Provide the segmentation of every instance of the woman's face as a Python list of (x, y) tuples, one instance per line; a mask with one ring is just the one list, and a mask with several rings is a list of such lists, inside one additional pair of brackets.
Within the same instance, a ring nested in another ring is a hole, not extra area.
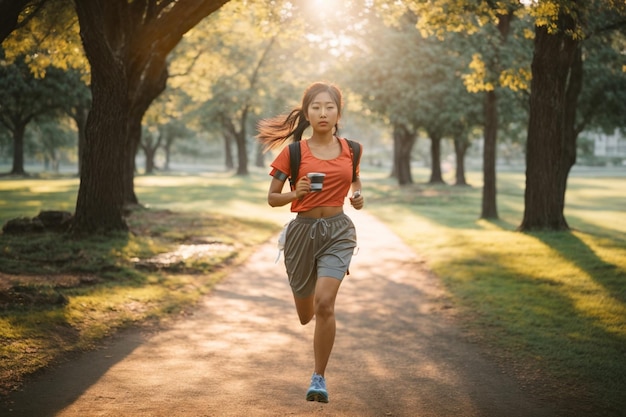
[(317, 94), (307, 108), (307, 119), (310, 123), (314, 131), (323, 132), (331, 131), (335, 127), (339, 120), (339, 109), (336, 103), (328, 92), (322, 92)]

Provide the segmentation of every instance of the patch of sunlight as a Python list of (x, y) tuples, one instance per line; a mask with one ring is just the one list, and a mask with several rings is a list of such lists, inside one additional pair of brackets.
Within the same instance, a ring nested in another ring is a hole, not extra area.
[[(590, 225), (597, 227), (626, 233), (626, 217), (623, 211), (617, 210), (599, 210), (591, 211), (587, 208), (579, 210), (566, 208), (565, 214), (565, 218), (568, 219), (577, 218)], [(568, 222), (574, 227), (577, 221), (578, 220), (574, 219)]]
[(5, 339), (12, 339), (17, 338), (23, 336), (23, 332), (19, 331), (18, 330), (15, 325), (11, 324), (11, 321), (5, 318), (0, 318), (0, 338)]
[(182, 176), (174, 175), (159, 175), (141, 176), (135, 177), (135, 184), (136, 190), (140, 187), (180, 186), (196, 185), (209, 187), (212, 185), (223, 185), (236, 184), (246, 180), (247, 178), (235, 176), (230, 172), (208, 172), (210, 173), (187, 175)]
[[(611, 240), (604, 241), (601, 239), (585, 233), (574, 232), (575, 236), (581, 240), (585, 245), (589, 247), (601, 261), (620, 268), (626, 271), (626, 248), (614, 246)], [(604, 247), (607, 243), (611, 248)]]
[(37, 179), (13, 181), (0, 181), (0, 191), (9, 191), (23, 190), (28, 192), (39, 193), (66, 192), (77, 188), (79, 184), (79, 178), (74, 178), (72, 179), (61, 179), (47, 180)]
[[(600, 284), (595, 281), (592, 276), (569, 261), (551, 247), (536, 241), (535, 245), (541, 249), (535, 253), (536, 257), (528, 251), (521, 256), (509, 256), (504, 262), (509, 269), (516, 271), (522, 276), (527, 276), (533, 279), (552, 282), (558, 284), (562, 295), (570, 298), (574, 306), (582, 315), (593, 318), (608, 332), (621, 336), (626, 336), (626, 306), (619, 300), (614, 297)], [(540, 258), (550, 259), (550, 263), (540, 260)]]
[(477, 219), (476, 224), (486, 231), (501, 231), (502, 227), (492, 222), (488, 221), (484, 219)]
[(30, 201), (21, 202), (20, 204), (24, 207), (34, 207), (38, 208), (42, 206), (42, 202), (40, 201), (28, 200)]
[(68, 192), (77, 188), (77, 184), (67, 185), (65, 186), (61, 184), (54, 182), (42, 182), (36, 186), (29, 187), (29, 192), (35, 194), (55, 193), (59, 193)]
[(131, 262), (137, 263), (141, 262), (147, 264), (161, 265), (165, 266), (175, 264), (190, 259), (197, 259), (222, 252), (229, 252), (233, 250), (233, 246), (219, 243), (212, 243), (209, 244), (180, 245), (176, 251), (159, 254), (151, 258), (145, 260), (141, 260), (138, 258), (130, 258)]
[[(276, 222), (280, 225), (284, 224), (296, 215), (291, 213), (287, 206), (283, 207), (273, 208), (268, 204), (261, 204), (257, 201), (247, 201), (240, 199), (235, 200), (225, 201), (218, 205), (212, 205), (210, 208), (211, 211), (229, 216), (244, 218), (252, 218)], [(186, 210), (207, 210), (206, 202), (197, 204), (185, 204)], [(265, 203), (265, 201), (260, 202)]]
[(201, 185), (207, 181), (199, 176), (145, 176), (141, 177), (135, 177), (135, 187), (147, 187), (170, 186), (200, 185)]

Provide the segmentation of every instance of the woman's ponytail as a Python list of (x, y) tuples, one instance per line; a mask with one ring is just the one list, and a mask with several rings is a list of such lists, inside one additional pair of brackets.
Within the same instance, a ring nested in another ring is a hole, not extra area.
[(304, 114), (303, 109), (296, 108), (287, 115), (281, 115), (267, 119), (260, 120), (257, 126), (258, 133), (256, 136), (257, 140), (264, 146), (264, 150), (267, 151), (279, 147), (292, 136), (294, 141), (300, 141), (304, 132), (310, 125)]

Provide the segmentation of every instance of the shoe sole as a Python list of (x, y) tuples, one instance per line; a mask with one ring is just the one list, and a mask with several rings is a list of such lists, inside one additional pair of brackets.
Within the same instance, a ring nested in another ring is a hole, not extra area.
[(306, 400), (309, 401), (315, 401), (324, 403), (328, 403), (329, 402), (328, 397), (321, 393), (309, 393), (311, 394), (307, 394)]

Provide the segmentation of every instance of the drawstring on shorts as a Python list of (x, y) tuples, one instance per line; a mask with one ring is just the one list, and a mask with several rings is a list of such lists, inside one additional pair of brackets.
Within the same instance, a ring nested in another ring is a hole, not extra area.
[(310, 230), (310, 235), (309, 235), (311, 239), (315, 239), (318, 227), (318, 225), (321, 225), (322, 227), (320, 234), (323, 237), (325, 237), (328, 231), (329, 224), (328, 223), (325, 218), (319, 218), (311, 225)]

